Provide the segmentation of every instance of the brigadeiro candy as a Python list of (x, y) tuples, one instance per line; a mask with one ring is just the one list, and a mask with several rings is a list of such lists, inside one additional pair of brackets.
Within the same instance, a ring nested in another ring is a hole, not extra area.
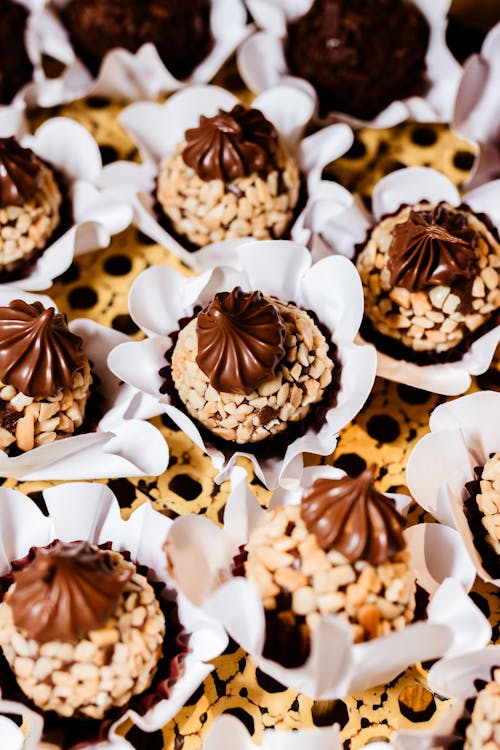
[(315, 0), (308, 13), (288, 24), (285, 56), (290, 72), (310, 82), (316, 90), (322, 110), (326, 113), (333, 110), (347, 113), (360, 119), (371, 120), (395, 100), (425, 94), (428, 87), (426, 75), (426, 58), (430, 33), (429, 25), (423, 13), (409, 0), (383, 0), (368, 5), (365, 0)]
[(252, 236), (257, 239), (277, 239), (283, 236), (290, 224), (299, 198), (300, 182), (299, 169), (280, 138), (274, 126), (259, 110), (247, 108), (238, 104), (229, 111), (220, 109), (214, 117), (201, 116), (197, 127), (189, 129), (173, 154), (167, 156), (161, 164), (158, 180), (157, 199), (176, 232), (198, 247), (229, 238)]
[(393, 499), (375, 491), (373, 466), (356, 478), (345, 476), (339, 479), (318, 478), (305, 494), (300, 505), (279, 506), (268, 514), (266, 521), (253, 532), (243, 550), (245, 575), (258, 587), (266, 613), (267, 639), (264, 655), (277, 660), (289, 667), (302, 664), (309, 653), (310, 631), (317, 625), (321, 615), (334, 613), (352, 626), (354, 643), (363, 642), (403, 628), (413, 620), (415, 608), (415, 576), (410, 566), (410, 556), (403, 536), (404, 520), (397, 510)]
[(264, 295), (259, 291), (245, 292), (238, 286), (231, 291), (217, 293), (208, 306), (180, 330), (172, 355), (168, 373), (188, 413), (215, 434), (225, 440), (241, 444), (255, 443), (284, 431), (290, 423), (302, 421), (323, 397), (328, 386), (338, 381), (340, 366), (327, 340), (311, 315), (295, 305)]
[(15, 300), (5, 307), (0, 307), (0, 448), (12, 453), (26, 451), (70, 435), (82, 425), (93, 379), (88, 358), (82, 350), (82, 339), (68, 329), (66, 318), (51, 307), (45, 308), (40, 302), (28, 303), (21, 300)]
[(86, 542), (62, 543), (58, 542), (44, 549), (36, 549), (27, 565), (14, 574), (14, 580), (0, 605), (0, 645), (21, 689), (40, 708), (67, 717), (77, 714), (100, 720), (111, 707), (125, 705), (133, 696), (142, 692), (150, 685), (161, 655), (165, 630), (165, 619), (151, 584), (118, 552), (103, 550)]
[(362, 278), (365, 297), (365, 314), (375, 331), (417, 353), (443, 354), (460, 344), (463, 340), (486, 326), (500, 306), (500, 291), (498, 271), (500, 264), (500, 245), (497, 233), (486, 216), (475, 213), (465, 205), (456, 207), (444, 202), (435, 203), (423, 201), (414, 205), (401, 207), (396, 213), (381, 219), (374, 227), (357, 257), (356, 264)]
[(2, 0), (2, 22), (0, 26), (0, 103), (9, 104), (19, 89), (31, 80), (33, 72), (33, 67), (26, 50), (24, 37), (28, 15), (27, 9), (21, 4), (12, 0)]
[(161, 58), (171, 73), (178, 79), (187, 78), (198, 64), (211, 52), (214, 42), (210, 28), (211, 0), (190, 0), (189, 4), (182, 0), (123, 0), (118, 4), (109, 0), (71, 0), (60, 12), (63, 21), (67, 27), (77, 54), (85, 63), (95, 76), (98, 72), (101, 62), (107, 53), (118, 47), (135, 52), (144, 44), (149, 42), (155, 45)]
[(28, 274), (44, 250), (54, 232), (60, 224), (60, 212), (62, 197), (52, 170), (31, 149), (22, 147), (12, 138), (0, 138), (0, 282), (18, 279)]

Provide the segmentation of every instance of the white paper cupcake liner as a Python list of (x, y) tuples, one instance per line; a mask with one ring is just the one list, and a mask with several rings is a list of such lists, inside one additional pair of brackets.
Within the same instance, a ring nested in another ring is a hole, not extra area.
[[(457, 532), (434, 524), (423, 524), (404, 531), (418, 583), (431, 595), (426, 620), (409, 625), (404, 630), (360, 644), (353, 644), (351, 627), (336, 616), (323, 616), (311, 636), (311, 654), (303, 667), (288, 669), (262, 655), (265, 636), (264, 609), (257, 589), (246, 579), (232, 577), (232, 561), (253, 530), (262, 524), (266, 514), (248, 487), (244, 470), (237, 467), (232, 472), (233, 488), (225, 509), (223, 529), (204, 517), (185, 516), (175, 520), (168, 537), (166, 547), (172, 575), (179, 590), (192, 602), (223, 625), (234, 640), (246, 650), (259, 668), (284, 685), (316, 699), (341, 698), (389, 681), (414, 662), (467, 652), (489, 642), (492, 627), (466, 594), (476, 576)], [(340, 478), (345, 472), (325, 466), (304, 469), (301, 485), (308, 488), (317, 477)], [(299, 503), (302, 492), (297, 487), (294, 491), (280, 490), (272, 496), (270, 506)], [(398, 508), (402, 510), (409, 501), (408, 496), (388, 495), (395, 499)], [(204, 570), (204, 577), (199, 577), (198, 570)]]
[[(189, 250), (182, 240), (173, 236), (162, 226), (155, 211), (155, 188), (161, 160), (172, 153), (183, 139), (186, 130), (197, 126), (201, 115), (212, 116), (220, 109), (230, 110), (240, 101), (231, 93), (217, 86), (193, 86), (171, 96), (163, 105), (147, 102), (133, 103), (120, 114), (120, 122), (137, 144), (143, 161), (142, 166), (120, 161), (108, 170), (102, 185), (116, 195), (117, 199), (131, 201), (134, 209), (134, 222), (140, 230), (168, 249), (188, 265), (199, 270), (207, 268), (210, 261), (208, 254)], [(322, 168), (346, 152), (353, 142), (353, 133), (347, 125), (339, 124), (328, 127), (304, 139), (304, 130), (313, 113), (314, 105), (313, 97), (291, 86), (279, 85), (257, 97), (251, 106), (261, 111), (275, 126), (281, 138), (296, 161), (306, 182), (309, 201), (320, 189)]]
[[(425, 97), (417, 96), (394, 102), (370, 121), (363, 121), (340, 112), (335, 112), (327, 119), (342, 120), (356, 127), (365, 126), (387, 128), (409, 119), (423, 122), (450, 121), (460, 76), (461, 68), (446, 46), (445, 34), (450, 0), (412, 0), (429, 22), (430, 38), (426, 59), (427, 73), (430, 84), (429, 90)], [(240, 47), (237, 57), (239, 73), (248, 87), (257, 94), (282, 82), (310, 91), (315, 91), (306, 80), (290, 76), (283, 51), (283, 41), (286, 36), (287, 23), (296, 19), (307, 13), (313, 4), (313, 0), (247, 0), (248, 6), (258, 26), (261, 30), (247, 39)]]
[[(440, 172), (426, 167), (411, 167), (393, 172), (380, 180), (374, 188), (372, 199), (373, 214), (369, 214), (363, 207), (359, 198), (338, 185), (323, 183), (318, 200), (313, 200), (303, 213), (292, 234), (294, 240), (316, 247), (315, 258), (332, 252), (354, 258), (356, 245), (365, 241), (368, 231), (385, 215), (396, 212), (403, 204), (413, 204), (425, 199), (433, 202), (446, 201), (455, 207), (466, 202), (474, 212), (487, 214), (498, 231), (500, 230), (500, 179), (490, 182), (460, 196), (454, 185)], [(464, 393), (471, 385), (471, 376), (481, 374), (488, 369), (500, 338), (500, 325), (496, 327), (474, 341), (460, 361), (422, 366), (377, 352), (377, 375), (392, 380), (436, 393), (450, 396)]]
[(25, 135), (19, 139), (22, 146), (32, 149), (36, 154), (51, 165), (64, 180), (61, 190), (71, 209), (71, 226), (59, 237), (49, 243), (41, 256), (26, 277), (0, 285), (21, 288), (28, 291), (44, 290), (51, 286), (53, 280), (69, 267), (75, 256), (108, 246), (113, 235), (125, 229), (132, 220), (132, 209), (128, 202), (120, 199), (97, 186), (105, 177), (107, 167), (103, 168), (100, 152), (96, 142), (84, 127), (69, 118), (55, 117), (43, 124), (33, 136)]
[(470, 496), (464, 485), (476, 479), (474, 468), (485, 464), (491, 454), (499, 450), (500, 437), (497, 425), (500, 418), (500, 394), (492, 391), (483, 391), (471, 394), (439, 406), (432, 413), (430, 419), (430, 432), (417, 443), (409, 457), (407, 469), (407, 481), (409, 489), (417, 502), (440, 522), (458, 531), (478, 575), (484, 580), (500, 587), (500, 579), (493, 579), (484, 568), (464, 511), (464, 501)]
[[(55, 12), (50, 9), (50, 0), (23, 0), (32, 9), (27, 28), (27, 48), (34, 67), (34, 82), (26, 87), (18, 96), (25, 98), (29, 106), (50, 107), (89, 95), (102, 96), (120, 100), (131, 100), (147, 98), (155, 99), (161, 94), (172, 92), (188, 85), (207, 82), (212, 79), (220, 68), (250, 31), (252, 27), (247, 25), (244, 3), (240, 0), (212, 0), (211, 27), (214, 43), (212, 51), (195, 69), (189, 78), (180, 81), (173, 77), (159, 56), (155, 46), (151, 43), (145, 44), (134, 54), (117, 47), (104, 57), (96, 80), (75, 54), (67, 31)], [(47, 78), (41, 63), (44, 53), (63, 64), (65, 68), (58, 78)], [(54, 7), (64, 7), (69, 0), (54, 0)]]
[[(108, 364), (117, 376), (142, 392), (158, 399), (158, 413), (166, 413), (210, 457), (219, 474), (216, 481), (222, 481), (239, 456), (247, 456), (252, 462), (257, 475), (270, 489), (284, 483), (296, 482), (301, 472), (304, 452), (327, 455), (335, 449), (338, 433), (361, 409), (373, 385), (375, 370), (375, 352), (372, 346), (357, 346), (353, 341), (362, 317), (362, 294), (359, 278), (352, 265), (343, 258), (327, 258), (312, 266), (310, 253), (303, 247), (290, 241), (268, 241), (242, 240), (238, 242), (217, 243), (217, 259), (221, 265), (196, 277), (187, 278), (170, 268), (161, 266), (153, 267), (142, 273), (132, 286), (129, 302), (131, 316), (149, 337), (143, 341), (119, 346), (109, 355)], [(310, 427), (305, 434), (291, 443), (282, 457), (259, 460), (243, 446), (226, 460), (220, 450), (204, 441), (196, 425), (187, 414), (169, 404), (169, 397), (161, 397), (160, 390), (163, 380), (158, 371), (167, 364), (164, 355), (171, 345), (170, 335), (179, 329), (179, 320), (192, 315), (196, 305), (206, 306), (217, 291), (229, 291), (239, 285), (244, 291), (257, 290), (314, 312), (322, 323), (328, 327), (337, 346), (342, 369), (337, 404), (328, 410), (325, 422), (317, 433)], [(137, 414), (132, 404), (126, 415), (132, 417)]]
[[(4, 451), (0, 451), (0, 477), (11, 477), (21, 480), (61, 480), (110, 478), (130, 476), (159, 476), (168, 466), (168, 447), (161, 433), (152, 425), (138, 418), (126, 419), (124, 415), (136, 395), (135, 389), (120, 382), (107, 367), (107, 357), (113, 348), (130, 340), (128, 336), (86, 319), (78, 319), (69, 323), (69, 329), (83, 339), (83, 349), (93, 363), (93, 368), (100, 381), (98, 391), (104, 399), (104, 412), (95, 431), (72, 436), (38, 447), (14, 457), (9, 457)], [(8, 305), (13, 299), (22, 299), (31, 304), (38, 300), (46, 307), (57, 307), (47, 296), (35, 295), (8, 287), (0, 287), (0, 305)]]
[(468, 184), (471, 188), (500, 177), (500, 22), (486, 36), (480, 53), (472, 56), (466, 61), (456, 99), (453, 120), (453, 127), (461, 136), (475, 142), (479, 148)]
[(257, 744), (253, 741), (245, 726), (236, 718), (230, 715), (224, 715), (217, 718), (210, 727), (203, 741), (202, 750), (256, 750), (260, 748), (264, 750), (302, 750), (306, 748), (310, 750), (341, 750), (342, 746), (340, 739), (338, 726), (292, 731), (283, 731), (268, 729), (264, 731), (261, 743)]
[[(113, 550), (130, 552), (133, 561), (148, 567), (154, 572), (156, 580), (164, 582), (172, 589), (172, 583), (165, 570), (165, 558), (161, 547), (172, 524), (171, 520), (157, 512), (146, 502), (134, 511), (126, 522), (121, 517), (118, 501), (109, 488), (100, 484), (74, 483), (49, 488), (42, 493), (49, 513), (46, 518), (30, 499), (18, 491), (0, 489), (0, 557), (3, 576), (10, 569), (10, 561), (21, 558), (34, 546), (45, 546), (57, 538), (63, 541), (84, 540), (97, 545), (111, 541)], [(158, 730), (171, 720), (214, 667), (207, 662), (220, 654), (227, 645), (227, 637), (220, 626), (186, 601), (182, 595), (177, 596), (179, 620), (189, 637), (189, 650), (183, 661), (184, 670), (173, 686), (168, 699), (164, 699), (142, 716), (130, 709), (111, 727), (107, 740), (83, 746), (98, 750), (133, 750), (133, 746), (125, 739), (116, 734), (116, 728), (128, 718), (146, 732)], [(31, 732), (32, 741), (27, 743), (23, 750), (34, 750), (41, 725), (36, 721)], [(11, 712), (13, 705), (0, 700), (0, 712)], [(25, 712), (25, 707), (17, 703), (17, 712)]]

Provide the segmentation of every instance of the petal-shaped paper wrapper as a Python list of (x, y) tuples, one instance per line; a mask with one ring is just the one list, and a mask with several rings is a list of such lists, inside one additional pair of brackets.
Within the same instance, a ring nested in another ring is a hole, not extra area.
[[(110, 478), (129, 476), (157, 476), (166, 469), (168, 462), (168, 447), (159, 430), (139, 418), (128, 419), (124, 416), (130, 404), (138, 395), (134, 388), (120, 383), (107, 366), (107, 358), (111, 350), (118, 345), (129, 341), (128, 336), (86, 319), (77, 319), (69, 324), (69, 329), (83, 339), (83, 348), (94, 365), (94, 369), (100, 381), (99, 392), (104, 398), (105, 412), (97, 426), (96, 431), (68, 437), (33, 449), (16, 457), (9, 457), (4, 451), (0, 451), (0, 476), (26, 480), (60, 480)], [(45, 296), (31, 294), (7, 287), (0, 287), (0, 305), (8, 305), (13, 299), (20, 298), (30, 303), (38, 300), (46, 307), (56, 307), (54, 302)]]
[[(67, 192), (71, 211), (71, 226), (59, 237), (49, 244), (33, 267), (28, 276), (3, 285), (21, 288), (28, 291), (42, 290), (51, 286), (53, 280), (67, 269), (76, 255), (109, 246), (112, 235), (125, 229), (132, 222), (133, 214), (131, 203), (98, 187), (98, 183), (105, 180), (106, 168), (103, 169), (101, 157), (97, 143), (84, 127), (69, 118), (57, 117), (49, 120), (41, 126), (33, 136), (25, 135), (19, 139), (22, 145), (31, 149), (39, 156), (53, 166), (66, 182), (61, 189)], [(20, 136), (19, 131), (14, 134)]]
[[(445, 37), (450, 0), (413, 0), (428, 21), (430, 28), (430, 39), (426, 57), (427, 73), (430, 84), (427, 95), (410, 97), (402, 101), (395, 101), (370, 121), (362, 121), (341, 112), (330, 113), (328, 120), (342, 120), (356, 127), (365, 126), (387, 128), (409, 119), (425, 122), (447, 121), (451, 119), (455, 97), (461, 74), (461, 68), (447, 47)], [(290, 76), (283, 51), (283, 40), (286, 35), (286, 24), (307, 13), (314, 0), (248, 0), (248, 6), (257, 24), (262, 30), (248, 38), (239, 48), (237, 58), (239, 72), (245, 83), (253, 92), (260, 93), (282, 81), (314, 93), (313, 87), (306, 80)]]
[[(161, 266), (150, 268), (141, 274), (132, 287), (129, 302), (131, 317), (151, 338), (117, 347), (111, 354), (108, 361), (110, 368), (123, 380), (143, 392), (158, 399), (156, 414), (166, 412), (202, 450), (209, 454), (219, 473), (217, 481), (223, 480), (239, 455), (246, 456), (252, 460), (256, 474), (269, 488), (296, 482), (302, 469), (304, 452), (328, 455), (335, 449), (338, 433), (361, 409), (373, 385), (375, 366), (375, 352), (372, 346), (358, 346), (352, 342), (361, 321), (363, 304), (359, 277), (351, 263), (343, 258), (327, 258), (312, 266), (310, 253), (303, 247), (290, 241), (267, 241), (243, 240), (239, 242), (217, 243), (217, 257), (222, 265), (197, 277), (186, 278), (172, 269)], [(159, 371), (165, 364), (164, 355), (171, 345), (169, 334), (179, 329), (178, 320), (192, 314), (195, 305), (206, 306), (217, 291), (229, 291), (239, 284), (245, 291), (258, 290), (284, 300), (291, 300), (300, 307), (314, 311), (320, 321), (331, 330), (342, 365), (341, 381), (337, 404), (327, 412), (325, 423), (316, 434), (311, 428), (289, 445), (283, 457), (259, 460), (242, 447), (226, 460), (221, 452), (209, 444), (205, 444), (197, 427), (187, 414), (170, 405), (167, 396), (162, 398), (159, 389), (162, 383)], [(144, 415), (136, 404), (131, 404), (126, 416)]]
[[(232, 93), (215, 86), (193, 86), (172, 96), (163, 104), (140, 102), (131, 105), (122, 112), (119, 120), (137, 144), (143, 160), (143, 166), (120, 161), (107, 173), (105, 186), (115, 192), (117, 198), (133, 201), (134, 221), (143, 232), (175, 254), (190, 266), (200, 270), (207, 268), (212, 261), (211, 256), (199, 250), (191, 252), (183, 246), (182, 241), (173, 237), (157, 220), (152, 193), (154, 189), (161, 160), (173, 152), (184, 137), (185, 130), (198, 126), (200, 115), (213, 116), (220, 109), (230, 110), (239, 101)], [(344, 123), (330, 126), (304, 139), (304, 130), (313, 113), (314, 101), (311, 95), (289, 85), (279, 85), (257, 97), (251, 106), (258, 109), (274, 124), (281, 138), (297, 162), (306, 180), (309, 199), (320, 190), (322, 169), (343, 154), (351, 147), (353, 136), (351, 129)]]
[(468, 184), (473, 187), (500, 176), (500, 22), (486, 36), (480, 53), (473, 55), (465, 62), (462, 76), (456, 99), (453, 120), (453, 127), (462, 136), (476, 143), (479, 148)]
[(418, 503), (441, 523), (458, 530), (479, 577), (500, 587), (500, 579), (494, 579), (485, 571), (464, 512), (463, 502), (469, 496), (464, 484), (475, 479), (474, 468), (485, 464), (491, 453), (498, 452), (500, 445), (498, 426), (500, 418), (500, 393), (483, 391), (471, 394), (439, 406), (432, 413), (430, 419), (430, 432), (418, 441), (409, 457), (407, 469), (407, 480), (409, 489)]
[[(10, 561), (24, 556), (32, 546), (43, 546), (58, 538), (64, 541), (85, 540), (97, 545), (111, 541), (113, 549), (129, 551), (133, 560), (152, 569), (157, 579), (173, 587), (165, 569), (165, 558), (162, 547), (172, 522), (168, 518), (153, 510), (149, 503), (145, 503), (132, 512), (127, 522), (121, 518), (118, 500), (106, 485), (82, 483), (63, 484), (43, 491), (49, 515), (45, 517), (30, 498), (16, 490), (0, 489), (0, 565), (3, 576), (9, 570)], [(99, 750), (133, 750), (132, 745), (114, 732), (117, 726), (130, 717), (142, 730), (149, 732), (161, 729), (180, 709), (214, 667), (206, 662), (219, 655), (227, 645), (227, 638), (221, 626), (187, 601), (180, 593), (177, 599), (180, 623), (189, 635), (189, 650), (183, 662), (184, 671), (172, 688), (168, 699), (163, 700), (142, 716), (130, 710), (111, 727), (107, 741), (98, 742)], [(25, 706), (0, 701), (0, 713), (26, 713)], [(40, 723), (35, 720), (31, 729), (32, 743), (22, 750), (36, 750), (35, 742), (40, 730)]]
[[(315, 259), (332, 253), (354, 258), (356, 244), (364, 242), (369, 229), (386, 214), (394, 213), (403, 204), (412, 204), (424, 199), (434, 202), (446, 201), (455, 206), (466, 203), (476, 212), (485, 212), (500, 231), (500, 180), (495, 180), (467, 193), (462, 198), (454, 185), (440, 172), (426, 167), (411, 167), (394, 172), (381, 179), (374, 188), (372, 199), (373, 215), (368, 214), (357, 197), (338, 186), (322, 186), (323, 194), (309, 204), (292, 232), (293, 239), (322, 249), (318, 252), (312, 252)], [(500, 325), (474, 341), (460, 361), (422, 366), (403, 360), (399, 360), (382, 353), (377, 352), (377, 375), (392, 380), (443, 395), (459, 395), (468, 389), (471, 383), (471, 376), (481, 374), (488, 369), (500, 338)]]
[(203, 741), (202, 750), (264, 750), (304, 750), (341, 750), (341, 745), (338, 725), (327, 727), (294, 731), (284, 731), (269, 729), (264, 731), (261, 743), (257, 744), (253, 740), (245, 727), (236, 717), (226, 714), (217, 718), (210, 727)]
[[(225, 524), (223, 530), (204, 517), (186, 516), (175, 520), (167, 540), (167, 550), (172, 574), (178, 588), (191, 601), (224, 625), (228, 632), (250, 655), (259, 668), (283, 684), (316, 699), (340, 698), (389, 681), (411, 664), (448, 655), (464, 653), (487, 643), (491, 635), (490, 624), (466, 594), (473, 582), (475, 573), (457, 533), (434, 524), (425, 524), (410, 528), (405, 533), (418, 583), (430, 593), (431, 599), (427, 611), (427, 620), (409, 625), (402, 631), (364, 643), (353, 645), (351, 628), (337, 616), (324, 616), (312, 634), (310, 657), (301, 668), (287, 669), (262, 656), (265, 633), (264, 610), (257, 590), (247, 579), (231, 577), (232, 560), (254, 529), (263, 523), (265, 513), (247, 485), (245, 472), (237, 466), (232, 472), (233, 488), (225, 510)], [(309, 487), (317, 476), (339, 478), (344, 473), (331, 467), (314, 467), (303, 470), (302, 487)], [(280, 489), (272, 498), (271, 506), (300, 502), (301, 491)], [(399, 509), (404, 510), (410, 500), (407, 496), (392, 495)], [(206, 572), (202, 579), (196, 572), (201, 569)]]

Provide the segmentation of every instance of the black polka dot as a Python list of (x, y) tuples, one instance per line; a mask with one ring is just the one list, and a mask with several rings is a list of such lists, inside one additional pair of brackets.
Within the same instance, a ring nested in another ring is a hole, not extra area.
[(427, 391), (403, 384), (399, 384), (397, 390), (401, 399), (407, 403), (414, 405), (426, 403), (430, 397), (430, 393)]
[(239, 707), (235, 707), (223, 712), (234, 716), (242, 722), (250, 734), (253, 734), (255, 728), (254, 721), (252, 717), (248, 712), (243, 709)]
[(164, 745), (163, 734), (160, 730), (153, 732), (149, 732), (147, 733), (134, 726), (126, 733), (126, 738), (136, 750), (163, 750)]
[(132, 335), (136, 333), (139, 329), (138, 327), (132, 319), (129, 314), (119, 314), (113, 318), (112, 323), (112, 328), (128, 335)]
[(373, 415), (368, 421), (367, 427), (368, 434), (374, 439), (382, 443), (393, 442), (400, 436), (400, 430), (398, 422), (391, 416), (384, 414)]
[(104, 270), (109, 274), (113, 276), (122, 276), (127, 274), (131, 271), (132, 263), (130, 259), (125, 255), (115, 255), (108, 257), (104, 263)]
[(411, 136), (413, 143), (420, 146), (427, 147), (432, 145), (436, 142), (437, 138), (437, 134), (431, 127), (425, 126), (419, 126), (413, 129)]
[(34, 491), (27, 494), (35, 503), (44, 516), (48, 517), (49, 513), (44, 499), (42, 491)]
[(343, 470), (351, 477), (357, 477), (363, 471), (366, 469), (366, 461), (360, 456), (354, 453), (346, 453), (338, 456), (334, 463), (336, 467)]
[(344, 154), (344, 158), (351, 159), (356, 159), (363, 158), (366, 154), (366, 146), (359, 138), (355, 138), (352, 145), (348, 151)]
[(491, 390), (500, 391), (500, 371), (492, 368), (480, 375), (476, 376), (477, 385), (483, 390)]
[(86, 104), (90, 107), (96, 109), (102, 109), (106, 107), (110, 104), (110, 100), (106, 98), (94, 96), (95, 97), (88, 97), (86, 100)]
[(123, 478), (109, 480), (108, 485), (110, 489), (115, 495), (121, 508), (130, 507), (136, 498), (136, 493), (134, 485), (127, 479)]
[(167, 415), (162, 413), (161, 417), (161, 421), (163, 425), (164, 426), (171, 430), (176, 432), (181, 430), (180, 429), (176, 423)]
[(103, 165), (111, 163), (118, 160), (119, 156), (118, 152), (116, 148), (110, 145), (100, 145), (99, 148)]
[(270, 676), (261, 671), (258, 667), (256, 670), (256, 681), (259, 686), (264, 690), (269, 693), (277, 693), (284, 692), (287, 688), (283, 685)]
[(96, 292), (91, 287), (85, 286), (81, 286), (73, 289), (68, 296), (68, 302), (73, 309), (88, 309), (93, 307), (97, 302), (98, 298)]
[(468, 171), (472, 168), (474, 161), (474, 155), (470, 152), (463, 150), (459, 150), (455, 155), (453, 159), (453, 163), (456, 168), (464, 171)]
[(204, 686), (203, 684), (199, 686), (185, 703), (184, 705), (187, 706), (194, 705), (203, 697), (204, 693)]
[(156, 241), (144, 233), (138, 230), (137, 231), (137, 240), (140, 244), (147, 245), (152, 245), (157, 244)]
[(65, 272), (59, 276), (56, 280), (64, 284), (68, 284), (77, 281), (80, 277), (80, 269), (79, 265), (74, 261)]
[(169, 481), (169, 489), (185, 499), (190, 501), (196, 499), (201, 494), (202, 488), (201, 484), (196, 480), (195, 480), (187, 474), (178, 474)]
[(312, 717), (314, 725), (320, 727), (329, 726), (337, 722), (342, 729), (349, 722), (349, 715), (347, 705), (341, 700), (325, 700), (323, 701), (314, 701), (312, 708)]

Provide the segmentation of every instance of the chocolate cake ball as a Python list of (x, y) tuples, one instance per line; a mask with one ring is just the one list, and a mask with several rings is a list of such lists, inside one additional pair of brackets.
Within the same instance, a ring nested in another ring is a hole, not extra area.
[(70, 0), (59, 13), (68, 30), (76, 53), (96, 76), (102, 60), (109, 51), (119, 47), (135, 53), (144, 43), (153, 43), (165, 65), (175, 78), (182, 79), (187, 78), (198, 64), (211, 52), (214, 42), (211, 32), (210, 24), (211, 0), (123, 0)]
[(281, 506), (270, 512), (265, 522), (252, 533), (246, 546), (245, 575), (259, 590), (266, 613), (267, 636), (265, 654), (288, 666), (296, 666), (304, 662), (309, 653), (309, 635), (321, 615), (336, 614), (351, 625), (355, 644), (402, 629), (413, 620), (415, 607), (415, 578), (402, 532), (404, 520), (397, 511), (393, 500), (374, 489), (372, 466), (355, 479), (347, 476), (337, 480), (324, 478), (317, 479), (305, 494), (300, 505)]
[(277, 131), (260, 111), (237, 105), (229, 112), (221, 110), (213, 117), (201, 116), (198, 128), (189, 129), (173, 154), (167, 156), (162, 162), (158, 179), (157, 199), (176, 233), (184, 237), (196, 247), (226, 239), (251, 236), (257, 239), (280, 239), (290, 225), (299, 198), (300, 178), (298, 167), (279, 138)]
[(492, 681), (479, 691), (476, 697), (469, 724), (466, 730), (466, 738), (463, 746), (464, 750), (496, 750), (500, 745), (500, 669), (497, 667), (492, 670)]
[(427, 88), (426, 73), (426, 59), (430, 30), (426, 19), (417, 7), (409, 0), (315, 0), (308, 13), (292, 23), (288, 24), (285, 56), (290, 72), (310, 82), (317, 91), (323, 113), (338, 111), (370, 121), (394, 101), (425, 93)]
[(102, 550), (85, 542), (57, 543), (45, 549), (37, 549), (31, 562), (14, 574), (14, 580), (0, 605), (0, 645), (21, 689), (41, 710), (57, 712), (62, 717), (83, 716), (99, 720), (111, 707), (122, 706), (150, 685), (160, 658), (165, 630), (165, 619), (153, 589), (144, 576), (118, 552)]
[(381, 219), (373, 229), (357, 257), (356, 263), (363, 283), (365, 300), (365, 314), (375, 332), (403, 345), (411, 353), (446, 353), (491, 323), (500, 306), (499, 268), (500, 264), (500, 244), (486, 217), (475, 214), (465, 206), (456, 208), (444, 202), (437, 204), (423, 201), (413, 206), (403, 206), (394, 214)]
[(237, 287), (230, 292), (218, 292), (208, 306), (180, 330), (172, 356), (171, 373), (174, 385), (188, 413), (211, 432), (227, 441), (243, 444), (258, 442), (285, 430), (289, 424), (304, 419), (314, 405), (322, 399), (325, 390), (331, 382), (335, 365), (330, 356), (327, 341), (309, 314), (295, 305), (264, 296), (260, 291), (244, 292)]
[(60, 225), (60, 209), (62, 198), (52, 170), (29, 149), (21, 147), (14, 138), (0, 138), (0, 282), (15, 280), (27, 276), (35, 262), (42, 253), (54, 231)]
[(0, 307), (0, 448), (9, 452), (23, 452), (70, 435), (82, 425), (93, 379), (88, 358), (82, 350), (82, 339), (68, 329), (65, 315), (55, 312), (54, 308), (46, 308), (39, 302), (29, 304), (21, 300), (15, 300), (6, 307)]
[(9, 104), (20, 88), (31, 80), (33, 72), (33, 67), (26, 50), (25, 43), (25, 34), (28, 12), (24, 6), (12, 0), (2, 0), (0, 30), (0, 104)]

